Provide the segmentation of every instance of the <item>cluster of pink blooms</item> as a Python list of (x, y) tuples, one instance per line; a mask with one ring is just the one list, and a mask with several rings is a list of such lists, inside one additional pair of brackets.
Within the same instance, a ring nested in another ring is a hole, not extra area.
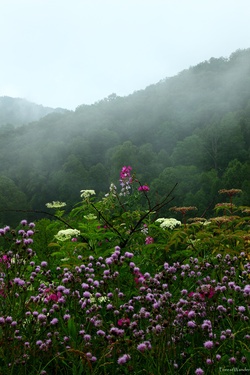
[(150, 189), (148, 185), (142, 185), (138, 187), (138, 191), (141, 191), (148, 192)]
[(131, 174), (132, 167), (130, 166), (123, 166), (120, 173), (120, 184), (122, 188), (120, 194), (122, 195), (126, 195), (128, 194), (130, 189), (131, 189), (131, 184), (133, 180)]
[(209, 284), (205, 285), (202, 285), (200, 288), (199, 292), (191, 292), (187, 295), (190, 297), (196, 298), (198, 299), (205, 300), (205, 298), (211, 298), (213, 297), (215, 293), (215, 289)]
[(47, 303), (50, 301), (58, 302), (58, 300), (62, 297), (62, 293), (59, 291), (53, 292), (55, 291), (53, 291), (49, 288), (48, 288), (44, 291), (45, 297), (44, 302)]
[(147, 236), (145, 240), (145, 244), (148, 245), (153, 243), (154, 242), (154, 238), (149, 236)]
[(5, 267), (9, 268), (10, 266), (10, 259), (8, 255), (2, 255), (0, 258), (0, 263), (2, 263), (6, 266)]

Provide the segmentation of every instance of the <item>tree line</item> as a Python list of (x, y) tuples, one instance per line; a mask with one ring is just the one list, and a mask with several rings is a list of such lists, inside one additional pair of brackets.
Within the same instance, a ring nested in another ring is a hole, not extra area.
[(138, 179), (150, 186), (150, 195), (156, 199), (161, 199), (176, 184), (174, 205), (195, 205), (198, 209), (197, 216), (204, 214), (212, 214), (211, 207), (222, 199), (217, 192), (223, 188), (236, 188), (244, 191), (239, 195), (237, 204), (248, 205), (250, 198), (250, 49), (235, 51), (229, 58), (211, 59), (181, 72), (176, 76), (168, 78), (125, 97), (119, 97), (115, 93), (92, 105), (81, 105), (74, 111), (66, 111), (52, 112), (38, 120), (15, 128), (11, 123), (0, 126), (0, 220), (2, 224), (16, 223), (25, 214), (14, 210), (45, 211), (45, 203), (55, 200), (66, 201), (69, 209), (80, 200), (80, 189), (94, 189), (100, 196), (108, 191), (111, 181), (118, 184), (120, 168), (124, 165), (131, 165)]

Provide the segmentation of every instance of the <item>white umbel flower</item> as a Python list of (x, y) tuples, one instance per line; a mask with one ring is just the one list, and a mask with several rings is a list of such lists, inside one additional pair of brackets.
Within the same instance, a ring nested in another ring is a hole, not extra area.
[(80, 235), (80, 231), (76, 229), (72, 229), (68, 228), (70, 229), (60, 230), (55, 236), (55, 238), (60, 241), (65, 241), (72, 238), (72, 237)]
[(170, 229), (174, 229), (176, 226), (181, 225), (181, 222), (177, 220), (174, 218), (160, 218), (155, 221), (160, 223), (160, 227), (164, 229), (168, 228)]
[(96, 194), (95, 191), (96, 190), (82, 190), (80, 191), (81, 195), (80, 194), (81, 198), (86, 199), (90, 197), (91, 196)]

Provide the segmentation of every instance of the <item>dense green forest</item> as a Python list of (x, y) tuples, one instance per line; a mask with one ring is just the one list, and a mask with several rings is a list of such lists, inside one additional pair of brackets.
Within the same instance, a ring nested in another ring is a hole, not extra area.
[(194, 205), (198, 207), (197, 216), (212, 214), (211, 208), (223, 199), (218, 193), (218, 189), (231, 188), (243, 189), (236, 204), (247, 205), (250, 201), (250, 49), (235, 51), (229, 58), (213, 58), (181, 72), (176, 76), (168, 78), (125, 97), (119, 97), (115, 93), (92, 105), (81, 105), (74, 111), (55, 111), (44, 116), (40, 120), (21, 125), (11, 121), (16, 115), (11, 115), (0, 128), (0, 223), (5, 224), (12, 224), (24, 216), (23, 212), (16, 212), (11, 210), (45, 210), (45, 204), (53, 200), (66, 201), (69, 209), (80, 199), (79, 193), (80, 189), (94, 189), (99, 194), (107, 193), (111, 181), (118, 184), (120, 168), (124, 165), (131, 165), (138, 179), (150, 186), (150, 193), (153, 199), (159, 199), (168, 193), (176, 182), (174, 205)]

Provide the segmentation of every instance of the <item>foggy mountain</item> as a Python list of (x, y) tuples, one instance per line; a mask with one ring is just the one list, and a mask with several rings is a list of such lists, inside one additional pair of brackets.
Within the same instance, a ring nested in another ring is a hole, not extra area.
[[(11, 208), (44, 210), (45, 203), (58, 200), (67, 202), (69, 208), (79, 201), (79, 190), (84, 189), (95, 189), (98, 195), (108, 192), (110, 181), (119, 184), (119, 170), (124, 165), (131, 165), (137, 177), (144, 183), (149, 184), (152, 199), (162, 197), (171, 190), (174, 184), (178, 182), (174, 205), (194, 205), (198, 207), (197, 216), (209, 211), (211, 204), (219, 201), (218, 190), (225, 188), (236, 188), (244, 190), (237, 204), (248, 205), (250, 200), (250, 49), (235, 51), (229, 58), (210, 59), (150, 86), (125, 97), (121, 97), (113, 94), (92, 105), (81, 105), (74, 111), (52, 111), (38, 120), (14, 129), (8, 126), (0, 128), (0, 222), (7, 224), (12, 220), (17, 220), (18, 215), (4, 211)], [(13, 123), (13, 118), (19, 119), (20, 110), (11, 114), (12, 120), (5, 120), (6, 123)], [(11, 191), (11, 197), (5, 192)]]
[(10, 124), (8, 125), (18, 126), (39, 120), (43, 117), (50, 113), (58, 112), (63, 113), (67, 110), (60, 108), (55, 109), (32, 103), (24, 99), (18, 98), (13, 98), (6, 96), (2, 96), (4, 97), (0, 97), (0, 126)]

